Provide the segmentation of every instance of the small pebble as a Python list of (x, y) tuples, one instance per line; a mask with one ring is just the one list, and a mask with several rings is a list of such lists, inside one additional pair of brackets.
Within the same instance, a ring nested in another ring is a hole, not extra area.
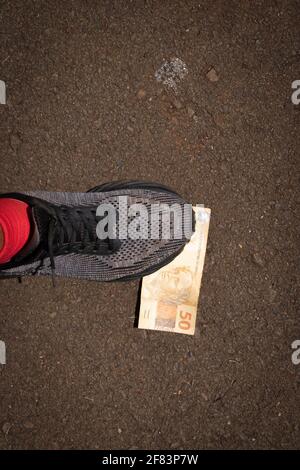
[(34, 424), (31, 422), (30, 421), (26, 421), (24, 424), (24, 427), (27, 429), (32, 429), (34, 428)]
[(181, 101), (179, 99), (175, 98), (172, 103), (174, 107), (178, 110), (182, 109), (183, 105)]
[(20, 136), (17, 134), (11, 134), (10, 137), (10, 146), (12, 149), (12, 150), (16, 152), (19, 148), (22, 142)]
[(3, 433), (6, 435), (7, 435), (11, 427), (11, 424), (7, 422), (3, 424), (2, 429)]
[(264, 264), (263, 260), (259, 254), (258, 253), (254, 253), (252, 259), (253, 257), (253, 262), (257, 265), (261, 267), (265, 265)]
[(217, 82), (219, 79), (218, 75), (215, 69), (213, 68), (212, 68), (207, 72), (206, 76), (209, 81), (213, 82)]
[(191, 107), (188, 107), (187, 110), (188, 116), (191, 118), (194, 116), (195, 112)]
[(275, 299), (277, 294), (276, 290), (275, 290), (271, 287), (269, 290), (269, 292), (270, 302), (273, 303)]
[(137, 94), (137, 96), (139, 99), (143, 99), (146, 95), (146, 93), (144, 89), (140, 89)]

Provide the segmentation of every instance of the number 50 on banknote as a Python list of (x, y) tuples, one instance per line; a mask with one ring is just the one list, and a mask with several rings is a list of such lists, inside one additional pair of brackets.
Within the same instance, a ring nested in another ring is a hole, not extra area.
[(196, 315), (205, 256), (211, 210), (197, 205), (194, 209), (196, 216), (196, 224), (195, 231), (191, 239), (180, 254), (170, 263), (154, 273), (143, 278), (142, 285), (140, 311), (138, 328), (149, 329), (181, 333), (193, 335), (195, 331)]

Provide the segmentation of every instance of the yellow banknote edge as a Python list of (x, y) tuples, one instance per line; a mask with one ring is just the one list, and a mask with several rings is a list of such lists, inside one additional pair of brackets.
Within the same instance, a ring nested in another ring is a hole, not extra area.
[(210, 217), (210, 209), (199, 206), (195, 206), (196, 222), (195, 231), (191, 239), (180, 254), (171, 262), (152, 274), (144, 277), (142, 281), (142, 285), (139, 318), (138, 328), (165, 331), (193, 335), (195, 330), (198, 303), (206, 250)]

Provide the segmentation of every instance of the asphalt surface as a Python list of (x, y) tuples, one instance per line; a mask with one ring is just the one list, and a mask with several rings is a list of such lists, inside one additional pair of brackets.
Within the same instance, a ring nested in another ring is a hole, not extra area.
[(50, 279), (25, 279), (21, 285), (14, 280), (0, 282), (0, 339), (7, 344), (7, 365), (0, 365), (0, 447), (10, 449), (49, 448), (144, 449), (235, 448), (300, 448), (300, 365), (292, 364), (292, 341), (300, 339), (298, 242), (299, 213), (295, 212), (299, 188), (299, 106), (291, 104), (292, 82), (300, 77), (299, 58), (299, 1), (88, 1), (54, 1), (0, 2), (0, 77), (7, 85), (7, 105), (0, 105), (1, 192), (28, 189), (83, 191), (103, 182), (121, 179), (148, 179), (171, 186), (192, 203), (203, 203), (213, 210), (195, 337), (159, 332), (147, 332), (133, 328), (139, 282), (103, 284), (61, 279), (53, 289)]

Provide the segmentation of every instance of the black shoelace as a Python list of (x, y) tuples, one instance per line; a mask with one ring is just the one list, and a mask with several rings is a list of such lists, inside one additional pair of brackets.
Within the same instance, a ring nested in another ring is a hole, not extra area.
[(47, 247), (50, 260), (50, 264), (52, 275), (52, 282), (55, 283), (55, 256), (59, 254), (76, 253), (94, 253), (100, 255), (108, 255), (117, 251), (121, 245), (119, 239), (109, 238), (101, 240), (97, 237), (96, 228), (98, 220), (96, 218), (96, 210), (92, 207), (85, 207), (83, 208), (64, 206), (47, 205), (47, 210), (50, 220), (48, 230), (47, 243)]

